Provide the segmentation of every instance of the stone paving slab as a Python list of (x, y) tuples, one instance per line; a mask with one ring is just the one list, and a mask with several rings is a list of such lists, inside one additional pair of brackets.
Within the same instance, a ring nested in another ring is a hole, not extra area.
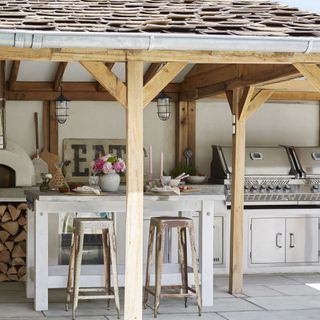
[(294, 311), (278, 311), (274, 312), (266, 311), (241, 312), (220, 313), (224, 319), (233, 320), (319, 320), (319, 310), (298, 310)]
[(319, 320), (320, 318), (320, 296), (280, 296), (278, 297), (261, 297), (247, 298), (246, 300), (251, 302), (258, 306), (267, 310), (289, 310), (310, 309), (315, 309), (315, 308), (319, 309)]

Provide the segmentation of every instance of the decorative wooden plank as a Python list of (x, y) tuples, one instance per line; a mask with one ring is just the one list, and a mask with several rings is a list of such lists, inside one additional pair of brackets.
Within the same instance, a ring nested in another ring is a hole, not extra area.
[(49, 128), (49, 150), (51, 153), (58, 154), (58, 123), (56, 119), (56, 106), (55, 101), (50, 101), (49, 106), (49, 115), (50, 119)]
[(95, 79), (113, 96), (125, 107), (127, 106), (127, 96), (126, 85), (112, 73), (112, 71), (101, 62), (79, 61)]
[(6, 98), (5, 100), (6, 95), (5, 68), (5, 61), (0, 61), (0, 150), (5, 149), (6, 145), (6, 117), (5, 112), (6, 102)]
[(8, 89), (12, 91), (15, 86), (18, 76), (19, 69), (20, 65), (20, 61), (13, 61), (12, 64), (9, 78), (8, 85)]
[(50, 101), (43, 101), (42, 114), (42, 123), (43, 141), (43, 145), (44, 149), (49, 149), (50, 143)]
[(143, 147), (143, 61), (138, 62), (127, 62), (127, 96), (128, 100), (127, 111), (127, 184), (126, 194), (127, 200), (126, 210), (128, 213), (126, 220), (126, 255), (125, 262), (126, 266), (125, 273), (125, 281), (126, 285), (125, 296), (125, 307), (124, 320), (130, 320), (134, 319), (141, 320), (142, 316), (143, 261), (143, 155), (142, 151)]
[(145, 108), (164, 88), (180, 73), (180, 71), (188, 64), (184, 63), (172, 63), (168, 62), (150, 79), (143, 89), (144, 99), (143, 104)]
[(56, 91), (58, 91), (60, 88), (62, 81), (63, 77), (67, 64), (66, 62), (60, 62), (58, 65), (57, 72), (56, 70), (55, 78), (53, 82), (53, 89)]

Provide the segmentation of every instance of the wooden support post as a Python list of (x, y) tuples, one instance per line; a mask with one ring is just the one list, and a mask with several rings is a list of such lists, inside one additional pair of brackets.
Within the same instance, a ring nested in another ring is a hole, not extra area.
[(126, 267), (125, 272), (125, 307), (124, 320), (142, 320), (142, 299), (143, 277), (143, 151), (143, 61), (128, 61), (127, 66), (127, 119), (127, 178), (126, 195), (127, 199), (126, 212), (126, 254), (125, 263)]
[(176, 105), (176, 140), (175, 144), (176, 146), (176, 166), (182, 166), (186, 165), (183, 153), (186, 148), (190, 148), (193, 153), (192, 157), (189, 164), (195, 166), (195, 156), (196, 152), (195, 148), (196, 114), (196, 101), (179, 101)]
[(272, 95), (272, 91), (268, 90), (262, 90), (255, 94), (253, 87), (249, 86), (242, 89), (238, 88), (231, 91), (227, 92), (227, 96), (233, 115), (233, 127), (232, 146), (233, 150), (232, 167), (232, 187), (231, 210), (230, 263), (229, 286), (229, 292), (233, 294), (242, 292), (243, 283), (243, 217), (244, 195), (245, 156), (245, 130), (246, 120)]
[(230, 262), (229, 285), (229, 292), (233, 294), (242, 292), (243, 283), (243, 216), (244, 194), (244, 184), (245, 162), (245, 119), (241, 119), (240, 100), (241, 98), (240, 89), (234, 89), (232, 102), (233, 124), (232, 147), (233, 151), (232, 168), (232, 189), (231, 212), (231, 228), (230, 251)]

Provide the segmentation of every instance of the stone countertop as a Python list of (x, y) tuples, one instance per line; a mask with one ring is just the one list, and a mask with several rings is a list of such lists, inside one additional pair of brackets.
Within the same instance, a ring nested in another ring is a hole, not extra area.
[[(111, 201), (119, 201), (125, 200), (126, 197), (125, 190), (121, 189), (117, 192), (107, 192), (100, 195), (88, 194), (80, 194), (75, 193), (69, 194), (64, 194), (54, 191), (45, 192), (41, 192), (38, 190), (26, 190), (25, 194), (29, 201), (37, 200), (52, 201), (74, 201), (72, 200), (81, 201), (98, 200), (102, 198), (107, 198)], [(145, 199), (160, 200), (173, 200), (181, 198), (179, 197), (192, 198), (209, 198), (213, 200), (225, 200), (224, 190), (222, 185), (210, 185), (207, 184), (203, 185), (192, 185), (192, 187), (195, 191), (182, 192), (180, 196), (174, 194), (170, 195), (146, 194), (144, 196)]]
[(26, 202), (26, 200), (25, 191), (28, 190), (34, 189), (36, 187), (28, 187), (24, 188), (23, 187), (19, 188), (1, 188), (0, 191), (0, 202)]

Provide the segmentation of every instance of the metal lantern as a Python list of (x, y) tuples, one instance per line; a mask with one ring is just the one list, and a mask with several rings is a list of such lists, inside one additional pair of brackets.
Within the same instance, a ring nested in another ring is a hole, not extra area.
[(171, 113), (170, 106), (171, 102), (171, 98), (168, 96), (163, 92), (162, 92), (158, 95), (157, 100), (157, 113), (160, 120), (165, 121), (169, 119)]
[(68, 105), (68, 101), (69, 101), (62, 93), (62, 87), (60, 87), (60, 96), (55, 100), (56, 104), (56, 117), (57, 121), (59, 124), (63, 124), (67, 121), (68, 117), (68, 109), (69, 109)]

